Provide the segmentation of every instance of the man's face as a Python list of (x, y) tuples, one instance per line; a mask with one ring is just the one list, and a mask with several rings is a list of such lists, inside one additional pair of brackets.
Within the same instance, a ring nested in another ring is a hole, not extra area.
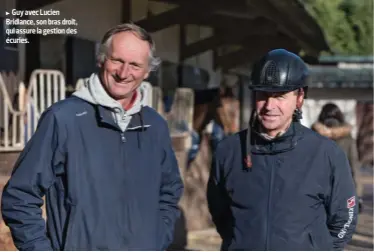
[(259, 91), (255, 93), (256, 107), (256, 111), (260, 122), (265, 132), (271, 136), (276, 136), (278, 133), (286, 130), (292, 121), (293, 114), (296, 108), (298, 100), (302, 105), (303, 95), (297, 95), (297, 91), (285, 92), (278, 92), (274, 93), (268, 92), (259, 92)]
[(113, 36), (111, 46), (109, 47), (108, 54), (104, 62), (100, 65), (101, 69), (101, 80), (105, 88), (110, 96), (119, 101), (127, 100), (132, 97), (133, 91), (137, 89), (143, 80), (148, 77), (149, 71), (149, 62), (150, 48), (149, 43), (138, 38), (133, 32), (121, 32)]

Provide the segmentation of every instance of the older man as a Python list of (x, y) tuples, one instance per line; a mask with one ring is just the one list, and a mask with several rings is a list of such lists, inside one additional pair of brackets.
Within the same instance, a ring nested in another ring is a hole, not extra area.
[[(121, 24), (108, 31), (103, 38), (100, 49), (99, 60), (100, 72), (92, 74), (86, 86), (71, 97), (51, 106), (41, 117), (37, 131), (22, 152), (11, 177), (3, 192), (2, 201), (2, 213), (6, 224), (10, 227), (15, 244), (19, 250), (165, 250), (172, 241), (175, 221), (179, 214), (177, 204), (180, 198), (183, 188), (176, 159), (172, 147), (167, 125), (163, 118), (152, 109), (142, 105), (142, 95), (138, 86), (158, 64), (158, 59), (154, 57), (155, 45), (149, 34), (141, 28), (132, 24)], [(47, 223), (43, 220), (41, 212), (44, 194), (46, 198)]]
[(248, 129), (227, 138), (219, 144), (213, 162), (208, 188), (208, 196), (209, 208), (218, 231), (223, 239), (222, 250), (341, 250), (352, 237), (357, 221), (357, 201), (350, 167), (346, 155), (334, 142), (301, 125), (299, 121), (304, 97), (307, 91), (308, 68), (300, 57), (281, 48), (268, 53), (256, 64), (252, 72), (252, 82), (250, 87), (254, 92), (254, 109)]

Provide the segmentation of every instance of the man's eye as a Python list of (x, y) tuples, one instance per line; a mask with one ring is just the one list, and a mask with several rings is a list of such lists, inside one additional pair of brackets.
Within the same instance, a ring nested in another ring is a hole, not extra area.
[(276, 98), (277, 99), (281, 100), (286, 98), (287, 97), (283, 94), (281, 95), (277, 95)]
[(134, 69), (138, 69), (141, 67), (139, 65), (132, 63), (131, 65)]
[(122, 63), (121, 60), (117, 59), (113, 59), (112, 57), (111, 61), (116, 64), (121, 64)]

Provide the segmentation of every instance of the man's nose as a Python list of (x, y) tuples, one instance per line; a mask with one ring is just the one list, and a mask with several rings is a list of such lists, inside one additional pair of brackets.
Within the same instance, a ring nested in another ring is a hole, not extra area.
[(274, 97), (269, 97), (266, 99), (265, 108), (268, 110), (272, 110), (275, 106), (276, 101)]
[(122, 64), (121, 68), (119, 69), (117, 73), (120, 78), (122, 79), (126, 79), (129, 73), (129, 68), (128, 64), (124, 63), (126, 64)]

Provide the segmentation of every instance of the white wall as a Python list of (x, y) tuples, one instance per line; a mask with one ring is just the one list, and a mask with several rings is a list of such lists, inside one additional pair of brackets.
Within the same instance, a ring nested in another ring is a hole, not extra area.
[[(165, 29), (152, 33), (152, 36), (156, 44), (156, 53), (163, 60), (178, 63), (179, 61), (179, 47), (180, 25), (177, 24)], [(166, 3), (143, 0), (132, 0), (132, 20), (135, 22), (147, 17), (147, 12), (148, 10), (155, 15), (171, 10), (178, 6)], [(218, 87), (221, 81), (221, 71), (214, 72), (213, 67), (213, 51), (207, 51), (188, 59), (183, 62), (184, 64), (206, 69), (210, 74), (210, 80), (209, 87)], [(186, 28), (186, 39), (187, 44), (193, 43), (205, 38), (207, 38), (213, 35), (213, 30), (209, 27), (203, 27), (195, 25), (188, 25)]]
[[(172, 62), (177, 63), (179, 62), (179, 25), (175, 25), (165, 29), (155, 32), (151, 34), (155, 42), (156, 46), (156, 52), (157, 56), (163, 60)], [(132, 5), (132, 11), (131, 20), (134, 22), (147, 18), (147, 11), (149, 10), (152, 14), (157, 15), (170, 10), (176, 7), (176, 5), (172, 5), (160, 2), (156, 2), (145, 0), (132, 0), (131, 7)]]
[(373, 101), (373, 93), (372, 89), (356, 88), (335, 89), (327, 88), (313, 88), (308, 91), (308, 99), (304, 100), (303, 111), (303, 115), (302, 124), (309, 127), (316, 121), (323, 105), (329, 102), (335, 103), (341, 109), (345, 116), (346, 121), (353, 126), (352, 136), (356, 139), (357, 133), (357, 126), (356, 109), (357, 101)]
[[(210, 75), (210, 81), (207, 88), (215, 88), (220, 86), (222, 75), (220, 69), (214, 70), (213, 54), (213, 50), (209, 50), (200, 54), (185, 60), (183, 64), (191, 65), (197, 67), (202, 68), (208, 71)], [(193, 43), (203, 39), (208, 38), (214, 35), (214, 32), (212, 28), (208, 27), (192, 25), (187, 25), (187, 44)]]
[(352, 137), (356, 138), (357, 134), (357, 130), (356, 109), (357, 101), (353, 99), (341, 100), (343, 99), (305, 99), (304, 103), (302, 111), (303, 111), (303, 118), (300, 122), (307, 127), (311, 127), (311, 126), (318, 118), (320, 112), (323, 106), (327, 103), (334, 103), (340, 108), (344, 115), (347, 123), (353, 126)]

